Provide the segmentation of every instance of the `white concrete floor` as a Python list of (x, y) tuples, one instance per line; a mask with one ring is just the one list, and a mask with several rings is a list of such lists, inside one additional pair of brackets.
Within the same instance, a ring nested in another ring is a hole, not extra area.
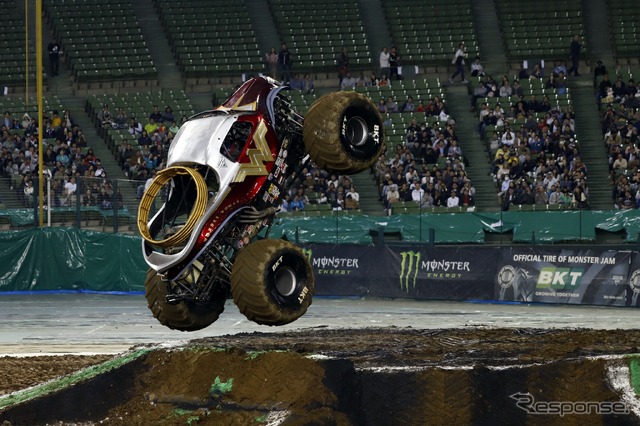
[(5, 295), (0, 294), (0, 355), (12, 354), (91, 353), (120, 353), (137, 344), (176, 344), (195, 338), (250, 332), (274, 332), (319, 327), (342, 328), (386, 327), (390, 326), (429, 329), (477, 326), (500, 327), (565, 328), (575, 327), (599, 329), (637, 329), (640, 325), (640, 312), (634, 308), (615, 308), (583, 306), (480, 304), (457, 302), (329, 298), (316, 297), (307, 314), (295, 322), (284, 327), (266, 327), (247, 321), (230, 300), (219, 320), (204, 330), (188, 333), (173, 331), (159, 324), (148, 309), (144, 297), (127, 295), (63, 294)]

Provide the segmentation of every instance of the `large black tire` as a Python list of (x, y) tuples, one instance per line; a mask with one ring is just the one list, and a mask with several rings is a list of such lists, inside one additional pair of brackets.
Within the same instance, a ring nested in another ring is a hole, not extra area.
[(226, 298), (220, 296), (206, 304), (202, 304), (184, 301), (174, 304), (169, 303), (165, 300), (168, 293), (168, 283), (162, 280), (153, 269), (149, 269), (146, 279), (145, 286), (147, 303), (154, 317), (163, 325), (171, 329), (182, 331), (194, 331), (202, 329), (210, 325), (217, 320), (224, 309)]
[(234, 263), (231, 278), (231, 292), (234, 300), (240, 311), (250, 320), (260, 324), (276, 326), (291, 323), (303, 315), (311, 304), (314, 291), (314, 277), (310, 262), (300, 248), (284, 240), (263, 239), (250, 244), (239, 252)]
[(313, 103), (305, 117), (303, 129), (303, 136), (305, 147), (314, 162), (320, 167), (328, 171), (343, 174), (353, 174), (369, 168), (378, 158), (382, 151), (384, 143), (384, 131), (383, 120), (376, 107), (369, 98), (355, 92), (335, 92), (323, 96)]

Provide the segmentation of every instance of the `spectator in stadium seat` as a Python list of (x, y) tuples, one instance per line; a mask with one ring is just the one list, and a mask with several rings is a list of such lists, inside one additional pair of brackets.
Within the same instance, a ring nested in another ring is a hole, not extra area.
[(548, 89), (557, 89), (558, 87), (558, 85), (555, 74), (551, 74), (545, 83), (545, 88)]
[[(578, 185), (575, 188), (572, 195), (572, 205), (576, 208), (581, 209), (585, 209), (589, 208), (587, 197), (582, 187)], [(635, 198), (633, 198), (634, 202), (632, 207), (635, 208)]]
[(605, 66), (601, 60), (599, 60), (594, 68), (593, 82), (593, 86), (595, 90), (596, 89), (598, 84), (598, 78), (607, 74), (606, 66)]
[(150, 122), (153, 118), (154, 123), (161, 123), (163, 120), (163, 115), (159, 110), (159, 109), (158, 105), (153, 105), (152, 110), (148, 118)]
[(387, 99), (386, 104), (386, 108), (387, 112), (392, 113), (399, 112), (399, 109), (397, 104), (393, 96), (389, 96)]
[(373, 72), (372, 72), (369, 78), (369, 80), (366, 84), (367, 87), (371, 87), (378, 86), (379, 80), (375, 73)]
[(384, 98), (382, 98), (379, 100), (378, 107), (378, 111), (383, 114), (387, 112), (388, 112), (387, 109), (386, 102)]
[(503, 79), (503, 83), (500, 88), (499, 93), (500, 97), (511, 97), (513, 93), (512, 88), (508, 79), (504, 80)]
[(484, 68), (480, 60), (480, 56), (476, 56), (470, 67), (471, 71), (471, 75), (475, 77), (484, 77), (485, 75)]
[(580, 53), (584, 43), (581, 43), (581, 37), (577, 34), (575, 34), (570, 44), (569, 50), (569, 54), (572, 65), (570, 69), (566, 73), (567, 76), (573, 73), (576, 77), (580, 76), (579, 71)]
[(406, 181), (402, 181), (400, 185), (399, 191), (399, 197), (400, 201), (407, 202), (412, 201), (412, 192), (408, 185)]
[(142, 133), (143, 129), (142, 125), (134, 118), (136, 117), (130, 117), (128, 121), (128, 131), (131, 135), (139, 137)]
[(414, 112), (416, 107), (414, 103), (412, 95), (408, 95), (401, 109), (402, 112)]
[[(487, 97), (488, 91), (488, 90), (484, 81), (480, 81), (479, 85), (474, 89), (473, 95), (471, 99), (471, 111), (474, 112), (476, 111), (476, 104), (478, 100)], [(482, 117), (480, 117), (480, 120), (482, 120)]]
[(454, 208), (459, 206), (460, 202), (460, 200), (455, 191), (451, 191), (446, 203), (447, 207), (450, 208)]
[(165, 106), (164, 112), (162, 113), (161, 120), (158, 122), (162, 122), (168, 125), (171, 123), (175, 122), (175, 117), (173, 113), (172, 108), (169, 106)]
[(148, 132), (145, 130), (143, 130), (142, 133), (138, 139), (138, 145), (143, 146), (147, 145), (151, 145), (153, 142), (149, 136), (149, 132)]
[(147, 133), (147, 135), (152, 134), (157, 130), (159, 126), (155, 119), (151, 117), (149, 117), (149, 121), (144, 127), (144, 129)]
[(124, 110), (124, 108), (120, 107), (119, 106), (114, 122), (120, 130), (121, 129), (125, 129), (127, 128), (128, 118)]
[(567, 71), (566, 67), (562, 61), (558, 60), (557, 60), (554, 67), (553, 72), (553, 76), (558, 77), (562, 72), (562, 74), (567, 75)]
[(304, 76), (302, 80), (302, 86), (301, 91), (305, 94), (312, 94), (314, 91), (314, 81), (311, 75), (312, 74), (306, 73)]
[(12, 128), (13, 120), (11, 117), (11, 113), (9, 111), (5, 111), (4, 115), (3, 124), (3, 125), (7, 127), (7, 129)]
[(355, 78), (353, 78), (350, 72), (347, 72), (345, 76), (342, 79), (340, 85), (340, 89), (343, 90), (351, 90), (355, 89), (355, 88), (357, 81)]
[(288, 84), (290, 81), (292, 66), (292, 55), (284, 41), (281, 45), (281, 49), (278, 55), (278, 68), (280, 72), (280, 78), (283, 83)]
[(566, 76), (565, 74), (561, 72), (557, 77), (556, 79), (557, 83), (557, 93), (560, 94), (566, 94), (567, 88), (566, 90), (567, 85)]
[(383, 75), (388, 76), (390, 75), (390, 54), (387, 50), (387, 47), (383, 47), (381, 52), (379, 56), (380, 75), (383, 76)]
[(61, 163), (62, 165), (66, 167), (69, 163), (70, 160), (65, 149), (60, 149), (60, 150), (57, 156), (56, 157), (56, 161)]
[(540, 63), (535, 63), (534, 68), (529, 75), (530, 80), (531, 79), (536, 79), (540, 80), (544, 78), (543, 68), (542, 67)]
[(288, 211), (300, 211), (304, 210), (305, 207), (303, 202), (298, 194), (297, 194), (292, 198), (294, 199), (290, 202)]
[[(542, 186), (537, 186), (536, 189), (535, 198), (535, 202), (534, 200), (535, 205), (545, 205), (549, 204), (549, 196), (544, 187)], [(555, 185), (552, 186), (555, 188)]]
[(398, 190), (398, 185), (394, 183), (394, 184), (390, 185), (390, 186), (386, 194), (386, 209), (389, 210), (392, 208), (393, 204), (399, 202), (400, 200), (400, 194)]
[(606, 97), (608, 93), (608, 89), (614, 87), (609, 79), (609, 75), (605, 74), (602, 79), (598, 86), (598, 93), (599, 99), (605, 98)]
[(100, 124), (103, 128), (110, 128), (112, 123), (113, 118), (108, 106), (108, 104), (103, 104), (103, 108), (102, 109), (97, 115), (98, 120)]

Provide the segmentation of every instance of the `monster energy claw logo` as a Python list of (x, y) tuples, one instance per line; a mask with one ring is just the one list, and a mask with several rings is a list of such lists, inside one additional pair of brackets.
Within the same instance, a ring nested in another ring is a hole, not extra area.
[(401, 260), (401, 268), (399, 280), (400, 280), (400, 288), (409, 293), (409, 285), (411, 284), (415, 289), (417, 276), (418, 275), (421, 258), (421, 252), (408, 251), (410, 252), (400, 252)]
[(312, 260), (312, 250), (310, 249), (301, 249), (304, 255), (309, 260), (310, 264)]

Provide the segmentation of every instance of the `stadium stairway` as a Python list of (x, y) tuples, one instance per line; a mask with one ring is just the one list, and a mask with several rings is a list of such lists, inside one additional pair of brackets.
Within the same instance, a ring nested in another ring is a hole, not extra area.
[(157, 70), (160, 87), (164, 89), (183, 89), (183, 84), (181, 74), (176, 64), (170, 48), (160, 20), (151, 0), (135, 0), (132, 4), (153, 62)]
[(271, 11), (267, 0), (247, 0), (246, 5), (249, 16), (251, 20), (251, 26), (254, 32), (259, 45), (260, 51), (264, 61), (264, 55), (273, 47), (279, 52), (282, 41), (287, 42), (287, 40), (280, 40), (278, 34), (276, 26), (273, 20)]
[[(481, 61), (485, 67), (485, 71), (490, 74), (494, 74), (501, 73), (508, 69), (507, 58), (505, 53), (505, 49), (499, 24), (494, 0), (471, 0), (471, 6), (476, 32), (477, 41), (480, 52)], [(469, 63), (473, 60), (469, 57)]]
[(609, 180), (608, 159), (603, 143), (600, 115), (595, 99), (591, 78), (586, 76), (579, 78), (573, 78), (569, 80), (569, 87), (571, 91), (576, 124), (576, 132), (579, 139), (581, 156), (587, 167), (587, 171), (589, 191), (589, 200), (591, 209), (613, 209), (611, 186)]
[(379, 194), (377, 188), (370, 170), (365, 170), (361, 172), (350, 176), (352, 181), (353, 182), (360, 197), (359, 202), (360, 210), (365, 214), (373, 216), (382, 216), (385, 214), (384, 209), (384, 204), (379, 199)]
[[(589, 64), (592, 70), (599, 59), (610, 69), (613, 69), (615, 64), (612, 49), (612, 42), (609, 29), (610, 29), (608, 4), (606, 1), (598, 0), (582, 0), (583, 19), (586, 36), (584, 40), (587, 42), (586, 50), (588, 51)], [(583, 73), (587, 72), (586, 68)]]
[(371, 50), (371, 56), (372, 70), (379, 71), (379, 56), (383, 47), (391, 48), (392, 42), (391, 36), (388, 29), (388, 25), (383, 12), (384, 9), (380, 0), (358, 0), (358, 6), (365, 28), (366, 35), (369, 41), (369, 46)]
[(489, 174), (490, 166), (485, 146), (477, 130), (477, 118), (475, 113), (470, 112), (470, 98), (468, 94), (466, 85), (452, 85), (445, 88), (445, 94), (450, 115), (456, 120), (456, 131), (462, 152), (468, 163), (466, 170), (468, 176), (476, 190), (475, 202), (477, 211), (499, 211), (499, 206), (495, 184)]

